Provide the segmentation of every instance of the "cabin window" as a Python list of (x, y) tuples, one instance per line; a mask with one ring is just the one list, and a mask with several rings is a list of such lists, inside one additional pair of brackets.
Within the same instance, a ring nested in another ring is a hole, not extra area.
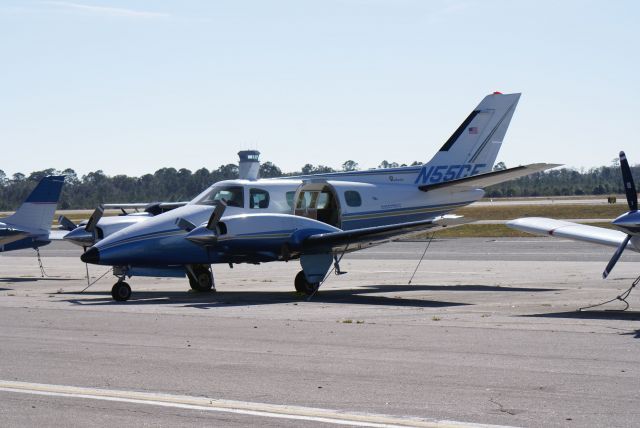
[(293, 208), (294, 203), (295, 191), (288, 191), (290, 192), (286, 192), (286, 201), (289, 207), (292, 208)]
[(241, 186), (228, 186), (220, 187), (214, 186), (197, 199), (194, 203), (200, 205), (214, 205), (219, 201), (224, 201), (229, 207), (244, 207), (244, 198), (243, 193), (245, 189)]
[(304, 191), (298, 199), (296, 207), (298, 209), (305, 209), (311, 207), (312, 207), (312, 203), (315, 203), (315, 200), (314, 193), (318, 193), (316, 192), (308, 191)]
[(317, 210), (318, 209), (324, 209), (329, 208), (330, 200), (331, 202), (330, 194), (326, 192), (320, 192), (317, 198), (316, 205)]
[(348, 206), (353, 207), (358, 207), (362, 205), (362, 200), (360, 195), (359, 192), (355, 191), (345, 191), (344, 196), (345, 196), (345, 200)]
[(250, 189), (249, 204), (249, 208), (254, 209), (263, 209), (268, 208), (269, 204), (269, 193), (265, 190), (252, 188)]

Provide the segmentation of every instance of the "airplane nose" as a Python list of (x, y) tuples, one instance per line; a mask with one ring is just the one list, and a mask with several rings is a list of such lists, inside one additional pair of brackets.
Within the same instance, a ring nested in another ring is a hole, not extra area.
[(82, 254), (80, 258), (82, 262), (87, 263), (98, 264), (100, 260), (100, 253), (98, 249), (94, 247), (90, 247), (87, 251)]

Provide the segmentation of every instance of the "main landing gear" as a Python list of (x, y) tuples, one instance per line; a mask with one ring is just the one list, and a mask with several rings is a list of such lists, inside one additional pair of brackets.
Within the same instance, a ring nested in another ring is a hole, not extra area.
[(197, 292), (204, 292), (211, 291), (215, 292), (214, 278), (211, 269), (210, 265), (193, 265), (187, 268), (187, 274), (189, 281), (191, 289)]
[(111, 294), (114, 300), (119, 302), (126, 301), (130, 298), (131, 294), (131, 289), (128, 283), (122, 280), (120, 280), (112, 287)]
[(319, 282), (315, 283), (311, 283), (307, 280), (305, 276), (304, 271), (300, 271), (296, 276), (294, 281), (296, 292), (303, 293), (309, 296), (313, 294), (318, 289), (320, 284)]
[[(190, 286), (195, 292), (216, 292), (215, 288), (213, 274), (210, 265), (204, 264), (190, 265), (185, 266)], [(116, 301), (121, 302), (129, 300), (132, 293), (131, 288), (125, 280), (128, 277), (139, 274), (126, 267), (114, 267), (114, 275), (119, 279), (113, 286), (111, 292), (112, 298)], [(154, 276), (175, 276), (173, 271), (166, 273), (162, 273), (159, 269)], [(147, 271), (146, 275), (140, 274), (144, 276), (151, 276)]]

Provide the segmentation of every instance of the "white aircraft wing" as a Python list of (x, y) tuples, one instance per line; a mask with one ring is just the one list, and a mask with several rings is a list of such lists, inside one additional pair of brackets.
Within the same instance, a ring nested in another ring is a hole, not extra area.
[(70, 232), (67, 230), (58, 229), (56, 230), (51, 230), (49, 233), (49, 240), (61, 240)]
[(351, 252), (377, 245), (387, 242), (410, 237), (423, 232), (428, 229), (450, 227), (458, 226), (472, 221), (456, 215), (445, 215), (434, 219), (367, 228), (344, 231), (325, 233), (310, 236), (303, 241), (303, 252), (308, 253), (330, 250), (335, 253), (347, 252)]
[[(539, 217), (528, 217), (512, 220), (506, 223), (508, 227), (529, 233), (542, 235), (546, 235), (614, 247), (619, 247), (625, 239), (627, 235), (620, 231), (604, 228), (574, 223), (566, 221)], [(630, 250), (640, 252), (640, 240), (633, 238), (626, 247)]]
[(426, 192), (433, 190), (446, 188), (455, 191), (464, 191), (478, 188), (482, 188), (501, 183), (556, 167), (561, 166), (560, 164), (537, 163), (528, 165), (520, 166), (503, 170), (490, 172), (448, 181), (438, 183), (419, 186), (420, 190)]

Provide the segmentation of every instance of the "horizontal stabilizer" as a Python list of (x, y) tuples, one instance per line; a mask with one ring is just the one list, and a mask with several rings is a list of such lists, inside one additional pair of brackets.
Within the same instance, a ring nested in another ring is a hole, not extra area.
[[(574, 240), (613, 247), (619, 247), (625, 240), (627, 236), (625, 233), (616, 230), (592, 226), (554, 219), (537, 217), (529, 217), (512, 220), (507, 222), (507, 226), (514, 229), (534, 234), (545, 235)], [(636, 247), (640, 242), (637, 240), (632, 239), (626, 248), (633, 251), (640, 252), (640, 246)]]
[(30, 236), (30, 233), (14, 228), (6, 228), (2, 230), (2, 236), (0, 236), (0, 246), (9, 244), (27, 237)]
[(561, 166), (560, 164), (537, 163), (533, 164), (480, 174), (444, 182), (419, 186), (420, 190), (425, 192), (445, 188), (455, 192), (487, 187), (493, 185), (508, 181), (556, 167)]

